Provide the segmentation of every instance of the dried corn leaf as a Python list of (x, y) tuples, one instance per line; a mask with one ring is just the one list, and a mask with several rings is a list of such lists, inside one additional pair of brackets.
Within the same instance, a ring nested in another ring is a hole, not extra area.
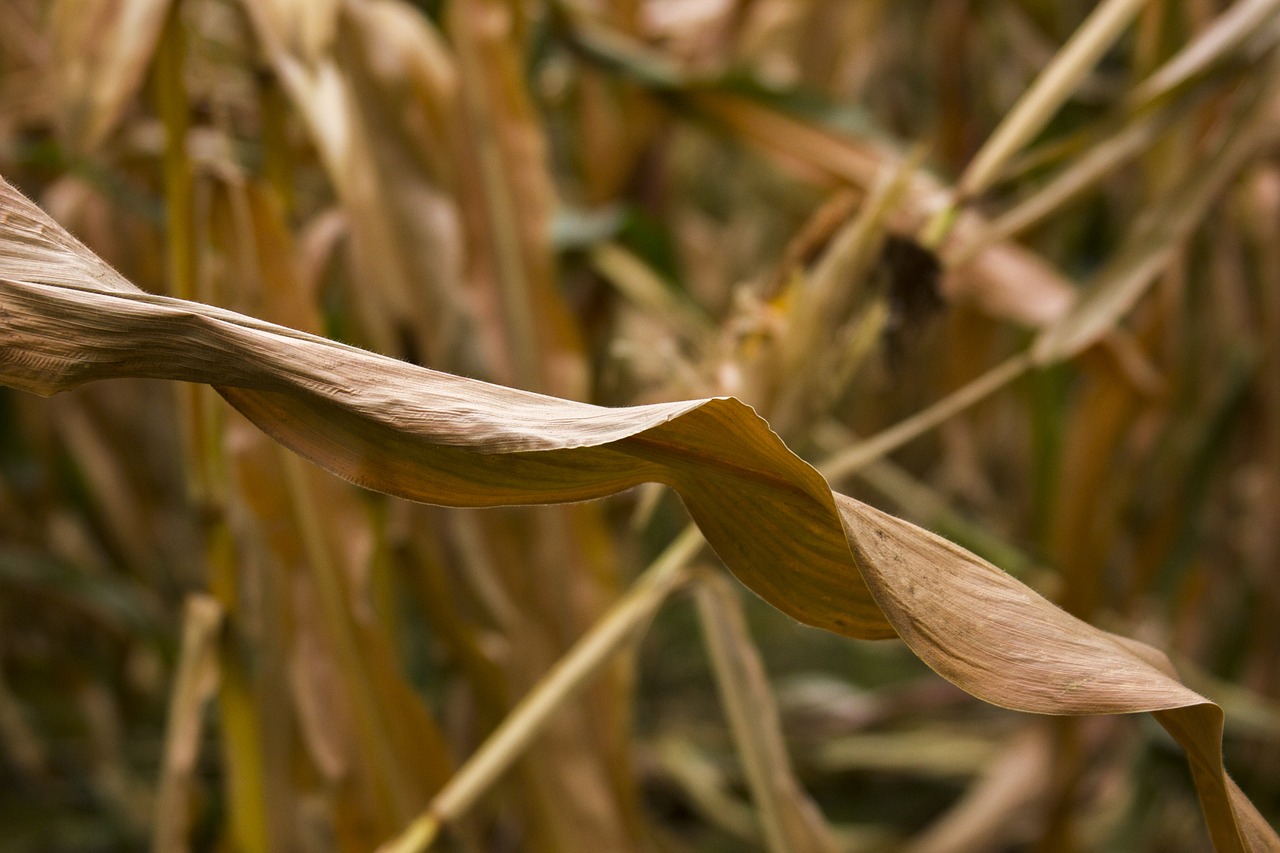
[(611, 410), (508, 389), (411, 366), (220, 309), (142, 293), (110, 269), (7, 184), (0, 184), (0, 382), (47, 395), (93, 380), (132, 375), (209, 383), (267, 433), (303, 455), (359, 484), (421, 501), (468, 506), (585, 500), (651, 480), (678, 490), (708, 540), (728, 565), (752, 590), (796, 619), (855, 638), (900, 636), (933, 670), (992, 704), (1037, 714), (1153, 713), (1186, 750), (1212, 838), (1219, 850), (1280, 849), (1280, 839), (1222, 769), (1222, 709), (1178, 682), (1162, 653), (1076, 620), (1009, 576), (949, 542), (831, 490), (819, 474), (792, 453), (749, 408), (730, 397)]

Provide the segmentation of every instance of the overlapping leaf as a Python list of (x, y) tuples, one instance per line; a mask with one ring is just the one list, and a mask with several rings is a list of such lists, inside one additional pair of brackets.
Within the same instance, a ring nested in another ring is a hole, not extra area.
[(613, 410), (575, 403), (434, 372), (216, 308), (144, 294), (107, 267), (7, 184), (0, 184), (0, 382), (46, 395), (102, 378), (141, 376), (209, 383), (263, 430), (307, 458), (361, 485), (420, 501), (462, 506), (575, 501), (598, 497), (648, 481), (664, 482), (678, 491), (712, 546), (742, 581), (767, 601), (801, 621), (858, 639), (899, 636), (936, 671), (981, 699), (1004, 707), (1049, 714), (1152, 712), (1186, 749), (1214, 843), (1221, 850), (1280, 849), (1280, 840), (1221, 768), (1222, 710), (1177, 681), (1161, 653), (1075, 620), (1004, 573), (946, 541), (831, 490), (819, 474), (792, 453), (749, 407), (726, 397)]

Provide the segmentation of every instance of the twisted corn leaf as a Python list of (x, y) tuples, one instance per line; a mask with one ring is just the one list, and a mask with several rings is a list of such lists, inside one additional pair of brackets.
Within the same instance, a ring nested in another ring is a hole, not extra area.
[(1152, 712), (1186, 750), (1212, 839), (1219, 850), (1280, 850), (1280, 839), (1222, 769), (1222, 709), (1178, 682), (1167, 659), (1156, 650), (1078, 621), (988, 563), (933, 534), (832, 491), (820, 474), (792, 453), (750, 408), (731, 397), (610, 409), (515, 390), (421, 368), (207, 305), (146, 294), (129, 283), (0, 179), (0, 383), (47, 396), (97, 379), (130, 376), (208, 383), (264, 431), (305, 457), (361, 486), (420, 501), (461, 507), (583, 501), (651, 481), (674, 487), (724, 563), (755, 593), (799, 621), (859, 639), (899, 637), (938, 673), (985, 702), (1045, 715)]

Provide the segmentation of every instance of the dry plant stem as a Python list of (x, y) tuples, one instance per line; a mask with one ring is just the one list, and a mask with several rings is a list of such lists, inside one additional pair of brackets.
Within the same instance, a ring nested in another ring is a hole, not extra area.
[(1074, 198), (1090, 188), (1106, 175), (1143, 151), (1168, 127), (1172, 114), (1162, 113), (1145, 119), (1126, 127), (1114, 136), (1090, 148), (1048, 184), (993, 221), (977, 238), (947, 259), (948, 266), (955, 268), (962, 266), (993, 245), (1012, 238), (1050, 216)]
[(1275, 92), (1280, 91), (1280, 60), (1274, 59), (1257, 76), (1263, 81), (1241, 110), (1230, 132), (1211, 155), (1197, 163), (1198, 168), (1161, 200), (1157, 215), (1143, 216), (1104, 270), (1097, 275), (1073, 310), (1061, 321), (1043, 330), (1031, 346), (1031, 358), (1039, 366), (1074, 357), (1114, 328), (1116, 321), (1131, 309), (1173, 257), (1181, 243), (1193, 232), (1226, 184), (1262, 146), (1275, 137), (1274, 115)]
[(399, 821), (413, 812), (405, 799), (405, 792), (411, 788), (401, 777), (401, 766), (387, 737), (387, 726), (380, 720), (385, 709), (380, 709), (374, 699), (377, 693), (370, 682), (372, 675), (363, 663), (357, 639), (352, 629), (348, 593), (333, 555), (328, 547), (322, 519), (306, 480), (306, 462), (296, 455), (278, 447), (278, 452), (287, 480), (297, 525), (304, 543), (311, 577), (316, 587), (324, 620), (334, 646), (344, 683), (360, 686), (350, 693), (356, 721), (356, 729), (366, 755), (376, 769), (380, 807)]
[(693, 736), (666, 735), (657, 742), (653, 757), (663, 775), (678, 787), (688, 800), (691, 810), (708, 824), (749, 845), (758, 850), (763, 839), (755, 812), (737, 790), (737, 780), (729, 780), (730, 770), (701, 748)]
[(957, 196), (962, 200), (980, 194), (990, 187), (1004, 164), (1038, 134), (1101, 57), (1114, 43), (1148, 0), (1108, 0), (1099, 5), (1067, 42), (1005, 118), (974, 157), (957, 184)]
[(590, 250), (589, 257), (594, 268), (625, 297), (642, 309), (655, 314), (683, 331), (691, 338), (702, 339), (710, 337), (715, 331), (714, 323), (694, 302), (679, 297), (664, 283), (659, 275), (637, 256), (616, 242), (602, 242)]
[[(198, 265), (193, 170), (187, 147), (189, 124), (189, 99), (184, 83), (186, 41), (181, 2), (173, 2), (167, 10), (155, 53), (155, 98), (157, 111), (166, 131), (163, 161), (165, 199), (168, 288), (178, 298), (193, 299), (197, 297)], [(256, 691), (233, 644), (223, 643), (218, 699), (219, 713), (225, 735), (223, 742), (229, 831), (237, 847), (250, 852), (269, 848), (265, 799), (260, 770), (264, 763), (263, 742)], [(221, 501), (220, 412), (208, 387), (185, 384), (176, 389), (178, 416), (183, 436), (184, 467), (188, 493), (204, 514), (203, 536), (210, 589), (223, 608), (230, 623), (236, 625), (237, 569)]]
[(222, 740), (222, 760), (226, 766), (224, 783), (228, 805), (228, 828), (234, 849), (251, 852), (271, 850), (267, 827), (266, 800), (261, 770), (264, 765), (263, 735), (257, 693), (234, 640), (237, 614), (233, 607), (239, 599), (237, 557), (231, 533), (224, 520), (219, 520), (206, 531), (207, 546), (206, 552), (210, 589), (227, 613), (228, 626), (219, 645), (220, 677), (217, 694), (218, 716), (224, 736)]
[(167, 714), (164, 754), (155, 806), (155, 819), (152, 835), (152, 850), (158, 853), (187, 849), (189, 789), (199, 752), (202, 714), (205, 705), (217, 687), (218, 675), (217, 634), (223, 623), (224, 611), (216, 599), (209, 595), (195, 594), (187, 599), (184, 611), (181, 647)]
[[(1175, 109), (1150, 114), (1126, 126), (1110, 139), (1093, 146), (1048, 185), (1000, 217), (974, 242), (963, 247), (948, 263), (953, 266), (963, 265), (989, 246), (1012, 237), (1050, 215), (1066, 202), (1095, 183), (1102, 177), (1147, 148), (1181, 111)], [(1130, 115), (1144, 113), (1159, 100), (1206, 71), (1237, 47), (1280, 9), (1280, 0), (1245, 0), (1230, 7), (1198, 38), (1180, 51), (1130, 92), (1125, 102)]]
[(951, 394), (916, 414), (830, 458), (818, 466), (820, 472), (830, 480), (838, 480), (855, 472), (872, 461), (889, 453), (980, 401), (1019, 377), (1032, 366), (1031, 353), (1024, 351), (1013, 356)]
[(1146, 0), (1108, 0), (1096, 8), (1045, 68), (975, 155), (955, 186), (950, 201), (936, 212), (923, 229), (921, 242), (933, 249), (941, 245), (957, 221), (959, 211), (966, 201), (979, 195), (990, 187), (1006, 164), (1040, 132), (1078, 84), (1119, 36), (1145, 4)]
[[(771, 379), (777, 389), (777, 401), (768, 412), (768, 419), (779, 434), (788, 435), (817, 400), (828, 401), (838, 392), (839, 384), (829, 384), (833, 373), (843, 379), (858, 367), (858, 361), (840, 363), (835, 369), (823, 360), (834, 348), (842, 360), (866, 354), (856, 342), (840, 352), (839, 323), (848, 313), (855, 291), (848, 282), (864, 280), (882, 240), (886, 219), (908, 188), (924, 149), (918, 149), (894, 171), (885, 174), (862, 205), (857, 216), (839, 230), (809, 276), (805, 290), (794, 299), (788, 333), (783, 342), (781, 357)], [(878, 301), (863, 314), (863, 320), (873, 319)]]
[(818, 391), (822, 398), (825, 409), (829, 411), (835, 399), (851, 382), (858, 371), (881, 344), (883, 332), (889, 319), (890, 307), (887, 300), (878, 299), (873, 301), (856, 317), (852, 319), (836, 340), (837, 354), (832, 364), (830, 376)]
[[(1091, 147), (1048, 185), (995, 220), (977, 240), (961, 249), (949, 261), (950, 266), (961, 266), (989, 246), (1010, 238), (1048, 217), (1062, 205), (1147, 148), (1183, 110), (1175, 108), (1147, 115), (1123, 128), (1112, 137)], [(1125, 102), (1130, 113), (1139, 113), (1220, 61), (1280, 9), (1280, 0), (1247, 0), (1229, 8), (1197, 39), (1178, 53), (1131, 91)]]
[(517, 760), (545, 724), (569, 696), (585, 685), (588, 679), (644, 625), (670, 593), (687, 579), (686, 567), (706, 543), (699, 530), (691, 525), (643, 572), (630, 590), (587, 632), (519, 702), (464, 765), (436, 795), (426, 809), (401, 835), (380, 847), (380, 853), (407, 853), (425, 850), (433, 844), (443, 826), (461, 816)]
[[(871, 190), (854, 218), (838, 231), (808, 277), (806, 293), (795, 301), (790, 329), (784, 348), (782, 375), (791, 378), (804, 375), (815, 357), (824, 351), (826, 342), (835, 331), (834, 326), (848, 313), (849, 303), (854, 295), (848, 283), (859, 280), (871, 265), (889, 215), (904, 197), (926, 150), (921, 146), (891, 169), (886, 169)], [(779, 412), (770, 412), (771, 420), (778, 419)]]
[(747, 631), (740, 601), (733, 586), (719, 572), (707, 572), (696, 584), (696, 599), (699, 616), (722, 702), (742, 762), (766, 844), (773, 853), (833, 853), (837, 848), (836, 840), (795, 777), (782, 734), (780, 719), (760, 657)]
[(156, 107), (165, 129), (165, 143), (163, 161), (169, 290), (171, 295), (184, 299), (195, 299), (196, 262), (194, 242), (190, 238), (194, 233), (193, 208), (193, 184), (190, 160), (186, 148), (189, 123), (187, 94), (183, 82), (185, 51), (184, 36), (180, 13), (181, 3), (174, 2), (167, 15), (163, 32), (155, 54), (155, 93)]
[[(834, 322), (834, 317), (842, 317), (846, 313), (850, 297), (848, 283), (864, 272), (871, 262), (871, 250), (876, 237), (881, 233), (892, 212), (904, 199), (927, 152), (923, 145), (917, 147), (900, 162), (886, 168), (882, 177), (872, 188), (856, 217), (831, 240), (830, 246), (815, 265), (810, 277), (811, 297), (805, 304), (813, 306), (813, 315), (804, 319), (815, 326)], [(805, 337), (800, 344), (808, 344), (811, 340)]]
[(997, 848), (1009, 842), (1017, 824), (1028, 812), (1036, 809), (1046, 787), (1050, 753), (1046, 726), (1034, 724), (1024, 728), (1008, 740), (997, 755), (986, 763), (986, 768), (954, 805), (922, 833), (914, 837), (903, 849), (908, 853), (961, 853), (965, 851)]
[(1273, 17), (1280, 8), (1279, 0), (1242, 0), (1233, 4), (1191, 43), (1183, 48), (1151, 74), (1131, 92), (1127, 100), (1131, 108), (1138, 108), (1156, 100), (1205, 71), (1252, 37), (1270, 20), (1273, 37), (1275, 29)]
[[(197, 265), (194, 217), (194, 193), (191, 164), (187, 149), (189, 122), (187, 93), (184, 85), (185, 37), (180, 13), (181, 3), (174, 2), (166, 14), (163, 28), (155, 52), (155, 102), (165, 133), (163, 160), (167, 281), (170, 295), (187, 300), (196, 298)], [(183, 436), (185, 467), (190, 493), (199, 503), (209, 500), (210, 475), (204, 450), (212, 436), (203, 428), (207, 418), (208, 395), (200, 386), (184, 385), (177, 389), (178, 414)]]
[(482, 191), (492, 238), (505, 335), (510, 344), (513, 373), (519, 386), (532, 390), (548, 391), (540, 369), (538, 335), (526, 260), (522, 255), (519, 231), (519, 213), (515, 208), (514, 193), (508, 181), (494, 115), (483, 94), (485, 78), (492, 71), (484, 68), (470, 27), (469, 14), (463, 10), (455, 10), (460, 24), (454, 29), (458, 60), (465, 82), (461, 94), (462, 105), (475, 136)]

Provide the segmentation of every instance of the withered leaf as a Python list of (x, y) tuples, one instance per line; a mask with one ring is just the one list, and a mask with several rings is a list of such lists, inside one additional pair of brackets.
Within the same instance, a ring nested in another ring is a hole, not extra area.
[(1222, 769), (1222, 709), (1180, 683), (1160, 652), (1077, 620), (988, 563), (933, 534), (831, 490), (823, 478), (790, 450), (749, 407), (729, 397), (610, 409), (519, 391), (420, 368), (217, 308), (143, 293), (114, 272), (10, 186), (0, 182), (0, 383), (47, 395), (102, 378), (139, 376), (208, 383), (264, 431), (310, 460), (361, 485), (419, 501), (459, 506), (568, 502), (600, 497), (645, 482), (662, 482), (677, 490), (707, 539), (731, 570), (758, 595), (800, 621), (860, 639), (900, 636), (930, 667), (970, 693), (995, 705), (1043, 714), (1153, 713), (1186, 750), (1213, 841), (1220, 850), (1280, 849), (1280, 839)]

